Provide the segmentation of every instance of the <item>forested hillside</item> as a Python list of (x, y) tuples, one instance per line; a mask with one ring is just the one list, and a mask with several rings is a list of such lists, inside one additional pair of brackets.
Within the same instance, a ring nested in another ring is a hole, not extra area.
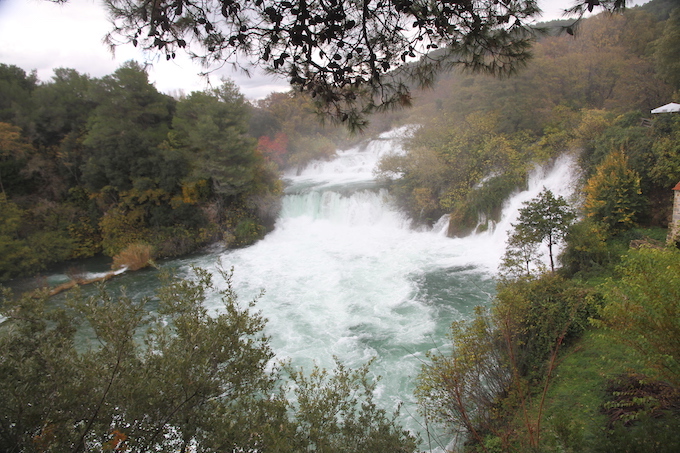
[(130, 252), (143, 248), (149, 256), (158, 258), (182, 255), (220, 239), (229, 247), (251, 244), (273, 226), (282, 187), (278, 173), (286, 166), (300, 166), (310, 159), (331, 155), (344, 135), (340, 129), (322, 128), (306, 99), (288, 94), (273, 94), (255, 106), (248, 103), (230, 80), (215, 88), (174, 98), (156, 91), (142, 67), (130, 61), (110, 75), (97, 80), (69, 68), (58, 69), (51, 81), (41, 81), (17, 67), (0, 64), (0, 280), (42, 272), (48, 264), (103, 254), (113, 257), (132, 245)]
[[(631, 169), (639, 174), (648, 208), (638, 213), (649, 224), (666, 225), (672, 187), (680, 178), (672, 163), (675, 154), (673, 136), (679, 132), (676, 118), (668, 115), (651, 116), (650, 110), (677, 99), (678, 79), (676, 74), (679, 18), (677, 12), (670, 16), (670, 2), (652, 2), (619, 15), (601, 14), (580, 23), (575, 36), (556, 32), (556, 24), (545, 24), (545, 31), (533, 48), (534, 59), (516, 75), (503, 79), (460, 72), (451, 73), (431, 90), (419, 93), (405, 121), (422, 125), (408, 145), (410, 150), (408, 156), (392, 157), (381, 164), (381, 176), (390, 181), (403, 206), (414, 218), (423, 222), (433, 222), (446, 213), (453, 213), (452, 235), (468, 234), (481, 218), (495, 219), (506, 196), (522, 185), (529, 166), (536, 162), (545, 162), (568, 149), (578, 152), (587, 178), (593, 173), (611, 151), (621, 151), (627, 156)], [(655, 121), (655, 127), (643, 127), (643, 118)]]

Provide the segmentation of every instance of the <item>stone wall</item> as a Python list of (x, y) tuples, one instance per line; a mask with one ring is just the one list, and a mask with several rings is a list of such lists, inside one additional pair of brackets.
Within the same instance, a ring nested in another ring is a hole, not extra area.
[(671, 220), (669, 224), (669, 230), (667, 238), (667, 242), (670, 244), (680, 241), (680, 183), (673, 188), (674, 192), (674, 201)]

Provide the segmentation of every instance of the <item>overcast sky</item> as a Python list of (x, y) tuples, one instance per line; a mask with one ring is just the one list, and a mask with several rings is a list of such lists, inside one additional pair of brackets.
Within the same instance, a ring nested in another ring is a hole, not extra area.
[[(94, 77), (101, 77), (112, 73), (126, 60), (135, 59), (141, 62), (147, 61), (133, 46), (118, 47), (114, 56), (101, 40), (110, 28), (101, 0), (69, 0), (67, 4), (60, 5), (44, 0), (0, 0), (0, 63), (18, 66), (27, 71), (36, 70), (41, 81), (47, 81), (52, 77), (54, 69), (60, 67), (71, 68)], [(182, 89), (186, 93), (206, 88), (206, 80), (197, 75), (202, 69), (178, 53), (177, 58), (169, 62), (157, 58), (149, 70), (150, 79), (160, 91), (170, 94)], [(223, 68), (211, 76), (212, 83), (219, 83), (219, 79), (224, 76), (233, 79), (248, 99), (259, 99), (274, 91), (285, 91), (287, 87), (284, 81), (261, 75), (250, 78), (229, 68)], [(572, 0), (538, 0), (544, 12), (542, 20), (559, 18), (563, 9), (571, 4)], [(629, 6), (645, 3), (650, 0), (628, 0)]]

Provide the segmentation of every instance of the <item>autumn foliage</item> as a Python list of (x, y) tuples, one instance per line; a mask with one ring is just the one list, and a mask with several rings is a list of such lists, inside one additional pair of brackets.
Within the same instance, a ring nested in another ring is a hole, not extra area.
[(128, 270), (138, 270), (152, 264), (152, 253), (153, 249), (150, 245), (142, 243), (134, 243), (129, 245), (119, 253), (113, 257), (112, 269), (126, 268)]
[(273, 140), (268, 135), (261, 136), (258, 141), (257, 150), (268, 160), (274, 162), (281, 167), (285, 164), (288, 144), (288, 136), (284, 133), (281, 132), (276, 134)]

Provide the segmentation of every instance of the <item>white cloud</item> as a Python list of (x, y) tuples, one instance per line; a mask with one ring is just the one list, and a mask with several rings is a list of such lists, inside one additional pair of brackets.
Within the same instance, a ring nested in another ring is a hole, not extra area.
[[(540, 7), (543, 12), (542, 16), (539, 20), (544, 21), (548, 21), (558, 19), (562, 19), (563, 17), (564, 10), (572, 6), (575, 2), (575, 0), (539, 0), (538, 2)], [(644, 4), (651, 0), (626, 0), (627, 7), (631, 7)]]
[[(96, 78), (113, 73), (124, 61), (134, 59), (142, 63), (150, 60), (133, 46), (118, 46), (113, 55), (102, 41), (110, 27), (104, 7), (98, 0), (69, 0), (64, 6), (44, 0), (0, 0), (0, 63), (15, 65), (27, 71), (36, 70), (40, 80), (46, 81), (52, 77), (54, 68), (64, 67), (72, 68)], [(204, 89), (207, 85), (205, 77), (198, 76), (203, 69), (181, 53), (175, 60), (168, 61), (158, 58), (153, 59), (148, 71), (150, 79), (159, 91), (170, 93), (181, 91), (187, 93)], [(286, 82), (263, 75), (255, 75), (251, 78), (225, 67), (211, 74), (209, 78), (213, 85), (219, 84), (221, 77), (231, 78), (241, 89), (245, 96), (251, 99), (261, 98), (273, 91), (284, 91), (288, 89)]]

